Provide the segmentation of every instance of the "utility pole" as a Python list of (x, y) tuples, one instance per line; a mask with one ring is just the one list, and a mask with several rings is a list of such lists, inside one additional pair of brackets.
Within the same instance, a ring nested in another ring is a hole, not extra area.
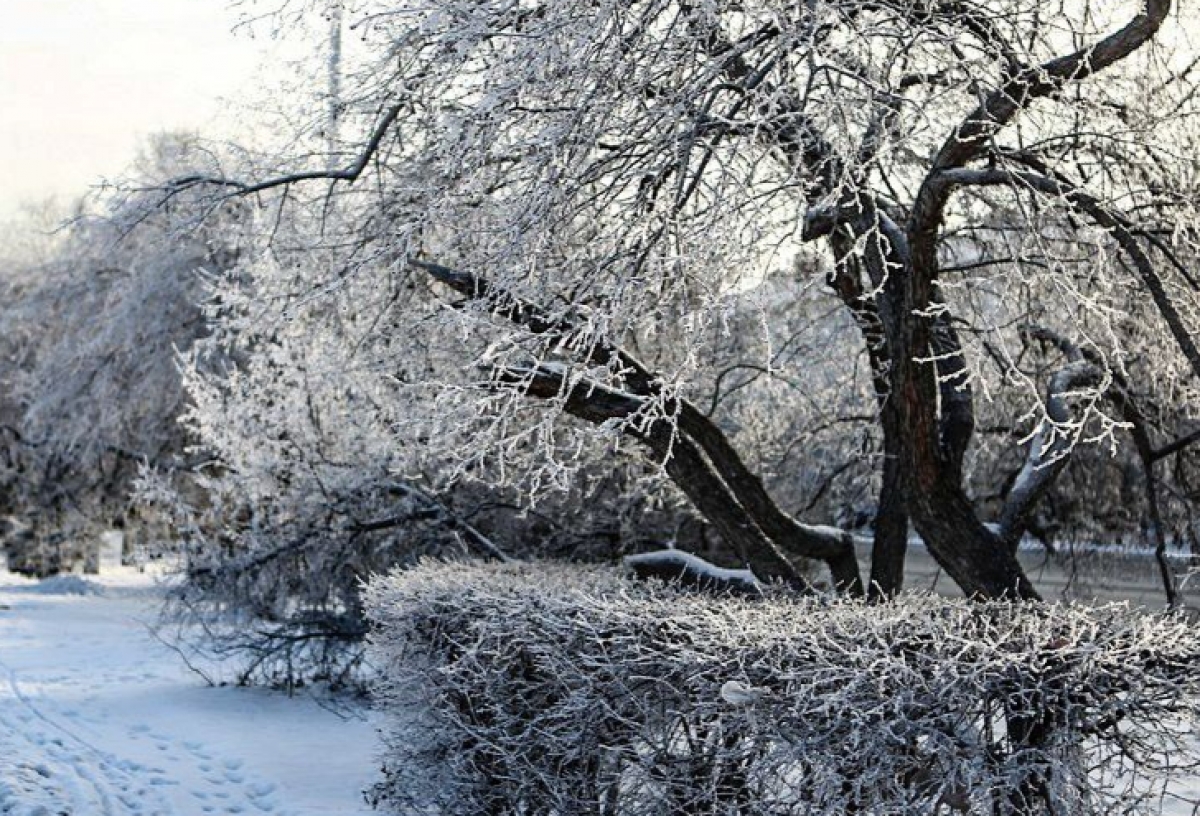
[(328, 85), (328, 110), (326, 128), (328, 161), (331, 169), (340, 168), (338, 153), (341, 94), (342, 30), (343, 13), (342, 0), (329, 0), (328, 12), (329, 26)]

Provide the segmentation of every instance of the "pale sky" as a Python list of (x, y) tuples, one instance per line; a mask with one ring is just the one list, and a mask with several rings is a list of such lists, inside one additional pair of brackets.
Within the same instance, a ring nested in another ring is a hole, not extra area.
[(191, 128), (216, 137), (234, 135), (219, 99), (235, 99), (251, 89), (266, 46), (232, 30), (238, 17), (225, 0), (0, 0), (0, 219), (10, 218), (22, 201), (40, 201), (54, 195), (64, 204), (84, 192), (102, 176), (116, 176), (131, 161), (142, 138), (157, 131)]

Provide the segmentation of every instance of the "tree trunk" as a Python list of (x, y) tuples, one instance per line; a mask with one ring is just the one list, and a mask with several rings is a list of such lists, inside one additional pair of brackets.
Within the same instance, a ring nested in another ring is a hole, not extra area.
[[(935, 362), (935, 348), (946, 343), (949, 336), (943, 330), (935, 342), (938, 320), (948, 325), (951, 317), (938, 303), (935, 282), (938, 269), (936, 251), (937, 220), (918, 235), (909, 235), (905, 273), (891, 276), (885, 290), (897, 323), (888, 340), (894, 352), (891, 383), (903, 436), (900, 459), (909, 514), (931, 554), (968, 597), (984, 599), (1036, 599), (1040, 598), (1013, 553), (980, 520), (962, 486), (961, 456), (970, 439), (964, 421), (951, 422), (939, 414), (939, 388), (944, 387)], [(949, 440), (942, 435), (951, 428), (955, 435)], [(961, 413), (965, 408), (959, 404), (952, 409)], [(932, 306), (937, 316), (930, 316)]]
[(898, 420), (889, 402), (882, 406), (882, 423), (884, 430), (884, 458), (882, 470), (882, 481), (875, 520), (868, 598), (873, 601), (885, 600), (894, 597), (903, 589), (904, 569), (907, 547), (909, 519), (904, 500)]
[(950, 576), (968, 597), (982, 599), (1020, 599), (1037, 600), (1039, 596), (1015, 557), (997, 536), (980, 522), (970, 501), (959, 484), (940, 479), (932, 485), (911, 485), (909, 508), (913, 523), (934, 559)]

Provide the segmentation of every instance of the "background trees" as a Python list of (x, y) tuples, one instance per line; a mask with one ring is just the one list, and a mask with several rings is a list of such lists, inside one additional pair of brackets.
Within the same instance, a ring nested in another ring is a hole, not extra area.
[[(178, 419), (186, 402), (175, 356), (208, 332), (200, 304), (205, 296), (205, 278), (235, 265), (245, 238), (235, 204), (226, 205), (197, 228), (193, 213), (179, 207), (150, 212), (132, 200), (113, 198), (95, 215), (82, 209), (66, 227), (54, 223), (21, 225), (29, 233), (46, 230), (45, 246), (9, 260), (4, 269), (5, 306), (0, 323), (6, 346), (0, 374), (5, 417), (4, 458), (6, 465), (4, 508), (16, 530), (8, 545), (12, 565), (39, 574), (69, 568), (93, 546), (100, 530), (130, 525), (131, 533), (148, 519), (129, 505), (129, 493), (140, 466), (175, 467), (185, 463), (188, 438)], [(214, 172), (220, 165), (193, 134), (164, 135), (149, 144), (131, 183), (142, 183), (198, 164)]]

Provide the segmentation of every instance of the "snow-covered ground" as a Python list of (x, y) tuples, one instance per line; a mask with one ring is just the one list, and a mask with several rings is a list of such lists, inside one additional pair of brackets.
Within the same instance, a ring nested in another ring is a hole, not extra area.
[(330, 710), (309, 699), (259, 690), (210, 686), (185, 668), (178, 656), (151, 635), (146, 626), (155, 616), (158, 591), (152, 578), (121, 568), (87, 579), (69, 576), (38, 583), (10, 575), (0, 568), (0, 816), (207, 816), (211, 814), (271, 814), (275, 816), (356, 816), (373, 813), (361, 794), (374, 780), (378, 740), (365, 714)]
[[(155, 617), (160, 590), (151, 576), (108, 564), (97, 577), (66, 576), (37, 583), (0, 570), (0, 816), (204, 816), (224, 814), (287, 816), (366, 816), (373, 813), (361, 794), (376, 778), (378, 737), (366, 713), (325, 708), (311, 699), (252, 689), (210, 686), (186, 668), (175, 653), (152, 636), (147, 626)], [(1164, 815), (1193, 814), (1192, 804), (1168, 799), (1161, 804)], [(1199, 779), (1178, 786), (1186, 801), (1200, 798)], [(930, 578), (916, 569), (916, 586)]]

